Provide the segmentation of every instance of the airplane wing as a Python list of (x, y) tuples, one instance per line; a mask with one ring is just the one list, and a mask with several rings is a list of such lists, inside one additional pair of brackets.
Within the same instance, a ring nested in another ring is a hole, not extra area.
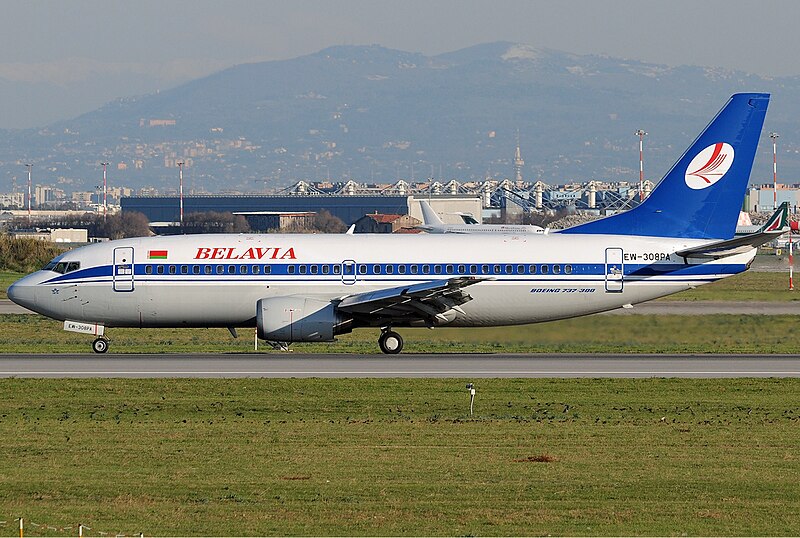
[(338, 303), (337, 309), (355, 316), (368, 318), (371, 325), (377, 326), (389, 323), (423, 321), (433, 324), (451, 320), (443, 314), (454, 309), (458, 311), (460, 305), (472, 300), (471, 296), (465, 292), (462, 288), (490, 279), (477, 277), (455, 277), (450, 279), (429, 281), (407, 286), (401, 286), (347, 296)]
[(770, 241), (789, 231), (788, 215), (789, 203), (784, 201), (773, 215), (757, 232), (727, 240), (721, 241), (677, 251), (676, 254), (685, 258), (706, 258), (717, 259), (745, 252)]

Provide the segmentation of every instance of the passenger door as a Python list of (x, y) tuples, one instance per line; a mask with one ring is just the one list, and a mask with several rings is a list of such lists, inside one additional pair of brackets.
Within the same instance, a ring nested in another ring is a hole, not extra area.
[(134, 291), (134, 251), (133, 247), (120, 247), (113, 250), (113, 290), (117, 292), (130, 292)]

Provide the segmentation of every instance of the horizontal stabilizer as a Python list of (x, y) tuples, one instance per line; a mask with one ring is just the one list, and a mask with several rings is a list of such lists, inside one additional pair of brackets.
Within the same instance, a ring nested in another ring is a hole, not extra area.
[(677, 251), (676, 254), (685, 258), (694, 258), (717, 259), (743, 253), (762, 245), (778, 237), (789, 230), (788, 227), (769, 231), (758, 232), (728, 240), (715, 242), (697, 247)]

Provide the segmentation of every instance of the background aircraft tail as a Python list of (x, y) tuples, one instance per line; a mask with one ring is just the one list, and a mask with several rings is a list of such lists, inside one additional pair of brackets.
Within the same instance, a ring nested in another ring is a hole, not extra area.
[(429, 225), (439, 225), (444, 224), (443, 222), (432, 208), (427, 201), (423, 200), (419, 200), (420, 205), (423, 217), (424, 224)]
[(727, 239), (734, 236), (737, 221), (743, 202), (769, 99), (769, 93), (741, 93), (733, 96), (683, 155), (673, 166), (643, 203), (626, 212), (564, 230), (560, 233), (629, 235), (691, 238), (702, 239)]

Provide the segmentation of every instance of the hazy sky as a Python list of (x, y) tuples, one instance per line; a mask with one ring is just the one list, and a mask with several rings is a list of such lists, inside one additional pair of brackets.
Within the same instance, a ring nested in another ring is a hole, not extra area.
[[(104, 91), (103, 75), (109, 75), (106, 92), (122, 93), (129, 76), (148, 80), (130, 86), (130, 95), (167, 87), (238, 63), (296, 57), (333, 45), (377, 43), (392, 48), (434, 54), (490, 41), (507, 40), (579, 53), (604, 54), (673, 65), (692, 64), (740, 69), (764, 75), (800, 75), (800, 1), (788, 0), (758, 2), (734, 0), (602, 1), (434, 0), (295, 0), (283, 2), (232, 0), (82, 0), (73, 2), (25, 0), (4, 2), (0, 28), (0, 78), (16, 82), (67, 85), (90, 81), (92, 90), (81, 87), (79, 92)], [(124, 95), (102, 95), (103, 101)]]
[(769, 75), (800, 75), (799, 33), (800, 1), (786, 0), (760, 2), (731, 0), (604, 1), (592, 0), (540, 2), (491, 0), (423, 1), (297, 0), (282, 2), (227, 0), (132, 0), (26, 1), (3, 3), (3, 16), (0, 20), (0, 64), (56, 64), (77, 58), (112, 64), (136, 64), (160, 66), (179, 60), (227, 64), (257, 59), (281, 59), (309, 53), (331, 45), (376, 43), (399, 49), (429, 53), (444, 52), (487, 41), (510, 40), (579, 53), (600, 53), (671, 64), (697, 64), (736, 68)]

